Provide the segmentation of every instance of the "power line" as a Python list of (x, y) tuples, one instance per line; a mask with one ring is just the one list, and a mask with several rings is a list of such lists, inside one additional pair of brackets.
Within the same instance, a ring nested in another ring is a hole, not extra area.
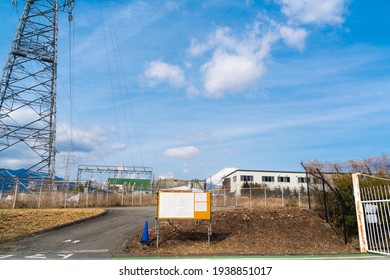
[[(118, 132), (119, 143), (121, 143), (121, 132), (119, 128), (119, 121), (116, 100), (114, 93), (114, 84), (112, 74), (112, 68), (110, 59), (108, 55), (109, 49), (108, 51), (108, 46), (105, 29), (105, 20), (104, 20), (102, 4), (101, 3), (100, 8), (103, 25), (103, 34), (106, 51), (106, 55), (108, 66), (110, 82), (111, 90), (111, 94), (114, 106), (114, 111), (116, 123), (118, 130), (117, 134)], [(120, 153), (122, 165), (124, 165), (124, 161), (122, 149), (120, 149)], [(134, 162), (132, 153), (131, 151), (131, 155), (133, 166)], [(120, 90), (119, 90), (121, 93), (121, 84), (119, 83)]]
[[(144, 166), (144, 162), (140, 148), (139, 140), (134, 118), (132, 103), (130, 99), (129, 92), (125, 76), (126, 77), (123, 65), (123, 61), (119, 47), (118, 39), (117, 35), (116, 30), (113, 23), (113, 18), (111, 8), (109, 3), (107, 3), (107, 8), (111, 31), (110, 34), (112, 35), (113, 41), (114, 53), (116, 69), (119, 76), (120, 91), (121, 99), (127, 101), (122, 104), (128, 104), (128, 108), (124, 106), (122, 106), (124, 118), (125, 118), (126, 126), (125, 126), (127, 134), (128, 141), (130, 145), (130, 150), (132, 154), (131, 143), (131, 138), (129, 128), (127, 124), (130, 123), (128, 119), (128, 111), (129, 111), (134, 132), (134, 136), (137, 145), (138, 151), (142, 165)], [(121, 89), (123, 85), (124, 90)], [(134, 166), (134, 159), (133, 164)]]

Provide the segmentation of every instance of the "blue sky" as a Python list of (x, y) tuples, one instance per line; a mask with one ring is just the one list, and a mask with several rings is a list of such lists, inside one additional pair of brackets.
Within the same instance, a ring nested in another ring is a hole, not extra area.
[[(205, 178), (226, 167), (250, 169), (301, 171), (300, 162), (316, 159), (320, 161), (344, 161), (389, 153), (390, 125), (390, 47), (389, 25), (390, 1), (299, 0), (131, 1), (118, 0), (106, 1), (76, 0), (72, 33), (74, 34), (73, 61), (73, 109), (69, 105), (69, 28), (66, 14), (60, 14), (59, 39), (57, 138), (57, 175), (62, 177), (72, 128), (73, 156), (72, 174), (76, 174), (78, 164), (131, 165), (153, 167), (155, 176), (174, 177), (186, 179)], [(1, 1), (0, 60), (4, 64), (17, 24), (17, 13), (9, 1)], [(22, 161), (13, 161), (0, 154), (3, 164), (13, 168), (21, 167)], [(19, 1), (19, 15), (22, 11), (23, 1)]]

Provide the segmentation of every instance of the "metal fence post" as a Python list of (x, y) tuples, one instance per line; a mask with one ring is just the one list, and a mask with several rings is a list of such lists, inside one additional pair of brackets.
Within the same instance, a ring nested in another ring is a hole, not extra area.
[(252, 207), (252, 187), (253, 186), (249, 185), (250, 195), (249, 206), (251, 210)]
[(68, 207), (67, 206), (67, 197), (69, 185), (69, 181), (68, 179), (66, 188), (65, 193), (64, 204), (64, 208)]
[(15, 184), (15, 196), (13, 205), (13, 209), (15, 209), (16, 205), (17, 196), (18, 186), (18, 180), (16, 177)]
[(124, 194), (125, 190), (125, 186), (123, 183), (122, 188), (122, 193), (121, 202), (121, 206), (123, 206), (124, 202)]
[(311, 199), (310, 195), (309, 180), (310, 180), (308, 174), (308, 172), (306, 168), (303, 163), (302, 161), (301, 163), (302, 167), (305, 169), (306, 177), (307, 192), (308, 198), (308, 206), (310, 210), (311, 208)]
[(311, 200), (310, 191), (308, 179), (307, 180), (307, 190), (308, 202), (308, 206), (310, 210), (311, 208)]
[(143, 184), (141, 184), (140, 193), (140, 206), (142, 206), (142, 196)]
[(4, 185), (4, 180), (3, 178), (2, 186), (0, 194), (0, 203), (1, 201), (2, 196)]
[(109, 191), (109, 186), (107, 185), (106, 193), (106, 197), (105, 204), (107, 207), (108, 203), (108, 199)]
[(326, 222), (329, 223), (328, 211), (327, 206), (327, 199), (325, 187), (325, 182), (323, 178), (322, 179), (323, 195), (325, 216)]
[(299, 187), (298, 194), (298, 203), (299, 209), (301, 206), (301, 195), (300, 194), (301, 190)]
[(132, 206), (134, 206), (134, 196), (135, 182), (132, 187)]
[(224, 187), (224, 207), (228, 206), (225, 204), (227, 203), (226, 198), (227, 200), (226, 195), (226, 190)]

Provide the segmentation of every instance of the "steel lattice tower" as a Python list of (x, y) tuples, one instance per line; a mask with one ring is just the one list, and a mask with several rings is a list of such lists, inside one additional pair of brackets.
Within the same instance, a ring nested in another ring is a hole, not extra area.
[(3, 71), (0, 87), (0, 152), (17, 160), (28, 162), (31, 166), (25, 169), (32, 171), (47, 173), (49, 178), (54, 178), (55, 168), (56, 109), (57, 52), (58, 14), (58, 10), (68, 8), (70, 20), (74, 1), (67, 1), (59, 7), (57, 0), (26, 0), (25, 6)]

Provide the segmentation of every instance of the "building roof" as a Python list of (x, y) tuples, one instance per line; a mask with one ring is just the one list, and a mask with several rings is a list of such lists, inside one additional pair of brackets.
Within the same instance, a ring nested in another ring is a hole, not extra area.
[(232, 174), (235, 170), (236, 172), (237, 168), (231, 167), (229, 168), (225, 168), (220, 171), (209, 178), (206, 179), (206, 189), (214, 188), (215, 187), (222, 186), (223, 180), (226, 176), (229, 176), (226, 174)]
[(286, 171), (264, 170), (259, 170), (241, 169), (237, 169), (225, 175), (223, 178), (225, 178), (231, 175), (236, 172), (251, 172), (274, 173), (298, 173), (296, 174), (303, 173), (307, 173), (304, 171)]

